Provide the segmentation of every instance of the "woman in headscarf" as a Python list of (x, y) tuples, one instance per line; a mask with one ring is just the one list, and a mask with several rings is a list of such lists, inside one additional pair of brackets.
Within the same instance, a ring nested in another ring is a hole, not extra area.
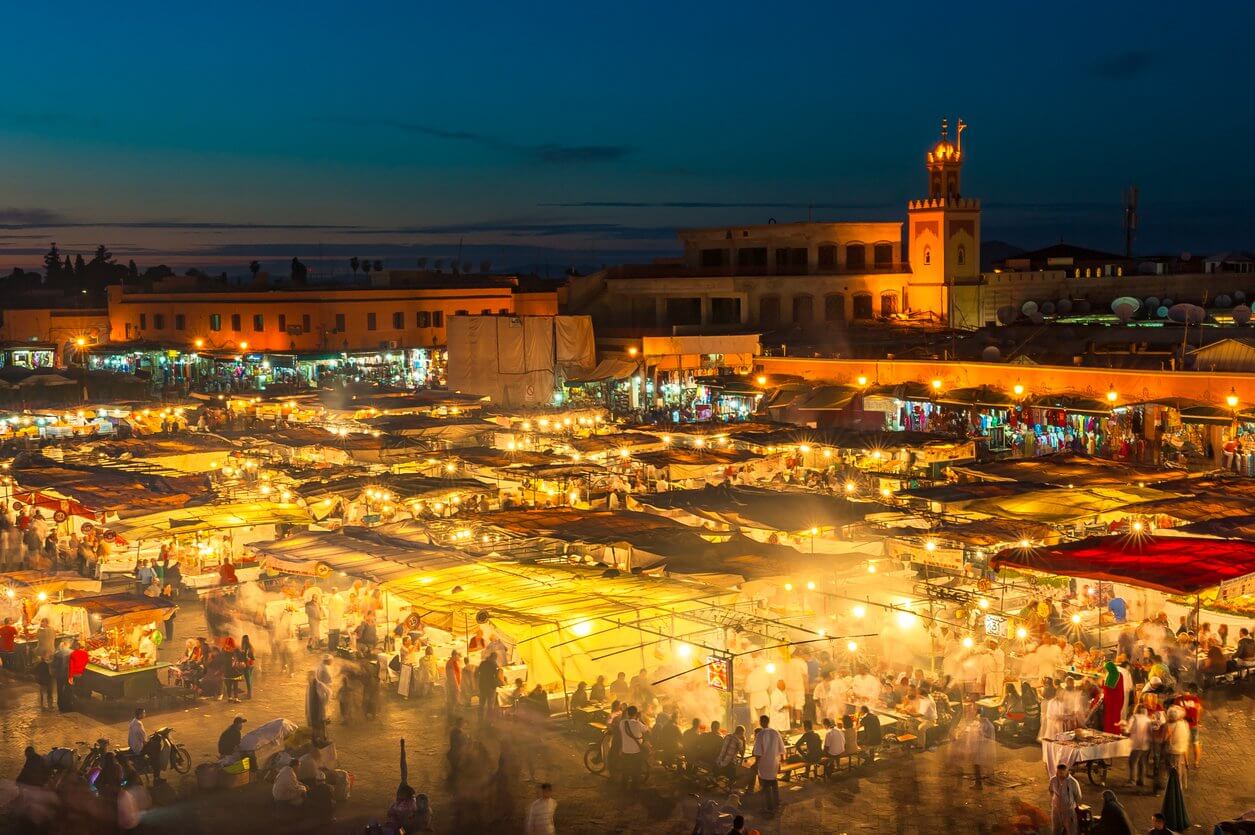
[(1103, 716), (1102, 723), (1104, 732), (1111, 734), (1121, 734), (1121, 723), (1123, 716), (1126, 695), (1124, 679), (1114, 662), (1108, 661), (1103, 667), (1105, 675), (1101, 685), (1103, 709)]
[(1133, 825), (1125, 809), (1118, 801), (1114, 792), (1108, 790), (1103, 792), (1103, 804), (1100, 817), (1090, 830), (1090, 835), (1134, 835)]

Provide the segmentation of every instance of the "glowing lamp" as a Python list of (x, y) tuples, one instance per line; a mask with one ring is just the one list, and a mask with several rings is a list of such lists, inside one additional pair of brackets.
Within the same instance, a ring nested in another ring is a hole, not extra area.
[(1014, 385), (1013, 390), (1014, 394), (1018, 397), (1023, 395), (1025, 390), (1023, 385), (1018, 383)]
[(248, 349), (249, 345), (248, 341), (240, 341), (238, 344), (240, 349), (243, 351)]
[(1018, 639), (1023, 640), (1028, 636), (1028, 630), (1024, 627), (1018, 627), (1015, 634)]
[(765, 671), (769, 674), (774, 674), (776, 671), (776, 665), (773, 663), (769, 663), (765, 665)]
[(445, 467), (446, 472), (453, 473), (456, 469), (456, 465), (453, 463), (447, 463)]
[(694, 440), (694, 444), (697, 448), (701, 448), (705, 446), (705, 442), (703, 438), (698, 438)]
[(1030, 546), (1030, 541), (1027, 539), (1021, 539), (1018, 546), (1022, 549), (1028, 549)]
[(891, 496), (892, 491), (887, 487), (883, 487), (880, 492), (882, 497), (887, 498)]
[(572, 631), (576, 636), (583, 637), (588, 636), (592, 630), (592, 624), (588, 621), (579, 621), (572, 626)]
[(793, 589), (793, 584), (791, 583), (786, 582), (784, 585), (784, 589), (787, 591), (792, 591)]
[(925, 550), (929, 552), (934, 552), (936, 549), (936, 542), (930, 540), (925, 543)]
[(203, 348), (205, 343), (204, 344), (204, 339), (198, 338), (194, 340), (194, 346), (198, 349)]
[(676, 653), (680, 658), (687, 658), (691, 657), (693, 650), (692, 646), (685, 643), (677, 644)]
[(962, 643), (963, 648), (969, 648), (973, 647), (974, 643), (973, 639), (969, 636), (963, 638)]
[(855, 618), (862, 619), (866, 614), (866, 608), (861, 605), (856, 605), (852, 610), (852, 614)]
[(845, 490), (847, 493), (851, 493), (855, 492), (856, 488), (856, 484), (852, 481), (847, 481), (845, 484)]
[(1114, 403), (1118, 399), (1118, 395), (1116, 391), (1112, 387), (1106, 394), (1106, 398), (1108, 402)]
[(1081, 622), (1081, 617), (1079, 613), (1071, 615), (1071, 622), (1076, 625), (1079, 625)]
[(857, 652), (858, 648), (857, 642), (853, 641), (849, 641), (847, 644), (848, 651), (852, 653)]
[(5, 593), (8, 598), (11, 599), (15, 598), (15, 591), (11, 588), (7, 588)]
[(812, 591), (815, 590), (816, 586), (814, 582), (812, 581), (808, 581), (807, 585), (807, 589)]
[(1232, 409), (1237, 407), (1239, 403), (1239, 399), (1234, 390), (1231, 389), (1231, 393), (1226, 398), (1227, 405)]
[(821, 637), (826, 637), (826, 630), (820, 627), (817, 631), (818, 636)]
[(809, 534), (813, 537), (819, 535), (819, 530), (817, 527), (813, 527), (809, 530)]
[(978, 602), (979, 608), (984, 609), (988, 609), (990, 604), (989, 599), (981, 598)]
[(39, 591), (36, 596), (38, 601), (43, 602), (47, 600), (47, 593), (43, 591)]
[(868, 568), (868, 574), (872, 574), (876, 573), (876, 567), (874, 563), (869, 563)]
[(634, 357), (638, 354), (638, 349), (634, 346), (630, 346), (627, 351), (629, 356)]
[(763, 375), (759, 375), (756, 379), (757, 384), (761, 386), (766, 385), (767, 381), (767, 377)]
[(896, 622), (899, 627), (905, 629), (911, 627), (915, 621), (915, 615), (910, 612), (904, 611), (899, 611), (896, 615)]
[(1137, 533), (1142, 532), (1144, 525), (1140, 520), (1134, 522), (1132, 526), (1133, 531)]
[(823, 451), (823, 457), (827, 459), (832, 457), (832, 453), (831, 449), (825, 448)]
[(857, 379), (857, 384), (861, 387), (866, 386), (868, 382), (868, 378), (864, 375), (860, 375)]
[(85, 338), (80, 337), (75, 340), (76, 346), (80, 348), (85, 347), (87, 343)]
[(931, 382), (931, 386), (934, 391), (939, 391), (942, 387), (942, 380), (934, 378)]

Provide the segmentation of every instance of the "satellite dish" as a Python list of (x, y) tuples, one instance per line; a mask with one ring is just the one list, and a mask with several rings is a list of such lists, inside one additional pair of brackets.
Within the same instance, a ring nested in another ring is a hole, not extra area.
[(1233, 300), (1228, 294), (1221, 294), (1214, 299), (1214, 306), (1221, 309), (1233, 307)]
[(1129, 306), (1134, 313), (1141, 308), (1141, 302), (1136, 298), (1128, 296), (1124, 296), (1116, 299), (1111, 304), (1111, 311), (1118, 314), (1117, 308), (1121, 306)]
[(1174, 300), (1170, 298), (1165, 298), (1161, 300), (1161, 305), (1170, 308), (1175, 304)]
[(1163, 319), (1167, 318), (1169, 312), (1169, 308), (1161, 304), (1156, 311), (1156, 315), (1158, 319)]
[(1055, 314), (1056, 310), (1055, 303), (1047, 301), (1042, 304), (1040, 308), (1040, 313), (1045, 316), (1050, 316)]
[(1001, 351), (996, 345), (991, 345), (985, 347), (982, 351), (982, 360), (988, 362), (997, 362), (1001, 360)]
[(1153, 312), (1160, 306), (1160, 300), (1154, 296), (1145, 298), (1144, 304), (1145, 310)]
[(1238, 290), (1233, 293), (1233, 298), (1235, 302), (1240, 304), (1246, 302), (1246, 296), (1245, 292), (1241, 290)]
[(1065, 316), (1072, 312), (1073, 304), (1071, 300), (1067, 298), (1059, 299), (1055, 305), (1056, 311), (1060, 316)]
[(1005, 325), (1011, 325), (1018, 317), (1018, 310), (1013, 306), (1008, 305), (1001, 307), (997, 310), (997, 319), (1000, 324)]
[(1206, 320), (1206, 311), (1199, 306), (1186, 303), (1181, 303), (1173, 306), (1168, 310), (1168, 318), (1175, 322), (1186, 324), (1200, 324)]
[(1073, 307), (1074, 311), (1079, 315), (1084, 315), (1089, 314), (1092, 308), (1091, 303), (1086, 299), (1075, 300)]
[(1035, 313), (1038, 311), (1038, 304), (1034, 301), (1030, 300), (1025, 302), (1021, 305), (1020, 310), (1023, 315), (1031, 317)]
[(1236, 305), (1232, 311), (1232, 316), (1235, 324), (1239, 326), (1244, 326), (1248, 324), (1252, 317), (1252, 313), (1251, 308), (1245, 305)]
[(1044, 318), (1040, 312), (1034, 312), (1028, 316), (1031, 323), (1035, 325), (1039, 325), (1044, 323)]
[(1122, 300), (1117, 304), (1113, 304), (1113, 311), (1116, 316), (1122, 323), (1126, 323), (1133, 317), (1137, 310), (1136, 306), (1127, 300)]
[(490, 620), (490, 616), (487, 610), (480, 610), (475, 614), (475, 619), (478, 624), (486, 624)]

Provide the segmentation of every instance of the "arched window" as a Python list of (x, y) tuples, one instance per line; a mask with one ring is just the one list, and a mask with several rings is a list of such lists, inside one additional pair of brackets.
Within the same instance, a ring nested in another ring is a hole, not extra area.
[(803, 326), (807, 326), (811, 324), (813, 320), (813, 298), (809, 295), (795, 295), (792, 300), (792, 320), (795, 325)]
[(871, 293), (858, 293), (853, 296), (853, 318), (858, 319), (869, 319), (873, 318), (873, 305)]
[(770, 295), (760, 298), (759, 315), (759, 324), (763, 327), (777, 327), (780, 321), (780, 296)]
[(925, 247), (923, 254), (923, 262), (926, 266), (931, 264), (931, 247)]
[(850, 244), (846, 246), (846, 269), (853, 271), (860, 271), (866, 269), (866, 250), (864, 244)]
[(966, 259), (966, 249), (964, 245), (959, 245), (957, 249), (956, 258), (956, 262), (959, 267), (965, 265)]
[(882, 293), (880, 298), (881, 308), (880, 316), (887, 317), (898, 313), (898, 299), (896, 293)]
[(874, 265), (876, 269), (887, 269), (892, 267), (893, 257), (893, 248), (892, 244), (886, 243), (879, 243), (874, 245), (873, 250), (873, 255)]
[(826, 296), (824, 302), (824, 318), (826, 322), (833, 323), (845, 322), (845, 298), (843, 294), (836, 293)]

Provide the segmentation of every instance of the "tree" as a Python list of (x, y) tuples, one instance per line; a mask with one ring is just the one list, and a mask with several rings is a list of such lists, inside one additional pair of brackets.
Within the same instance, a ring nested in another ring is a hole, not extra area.
[(53, 278), (60, 274), (62, 268), (59, 251), (55, 242), (53, 242), (43, 259), (45, 268), (46, 278)]
[(249, 262), (248, 268), (255, 282), (261, 267), (259, 261), (253, 260)]
[(355, 278), (358, 271), (360, 264), (360, 260), (356, 257), (351, 257), (349, 260), (349, 264), (351, 268), (352, 272)]
[(139, 273), (137, 265), (135, 261), (132, 258), (128, 263), (128, 277), (132, 279), (139, 279)]
[(374, 271), (379, 272), (383, 272), (383, 264), (382, 260), (374, 260)]
[(74, 274), (79, 277), (83, 277), (86, 270), (86, 265), (81, 253), (76, 255), (74, 265)]
[(114, 256), (103, 243), (97, 247), (95, 255), (93, 259), (93, 263), (102, 264), (112, 264), (114, 260)]
[(361, 267), (366, 276), (368, 277), (372, 269), (371, 261), (368, 259), (363, 259), (361, 263)]
[(62, 269), (62, 275), (65, 277), (74, 276), (74, 266), (69, 255), (66, 255)]
[(308, 274), (308, 269), (297, 257), (293, 257), (291, 264), (291, 280), (294, 285), (303, 286), (307, 284)]

